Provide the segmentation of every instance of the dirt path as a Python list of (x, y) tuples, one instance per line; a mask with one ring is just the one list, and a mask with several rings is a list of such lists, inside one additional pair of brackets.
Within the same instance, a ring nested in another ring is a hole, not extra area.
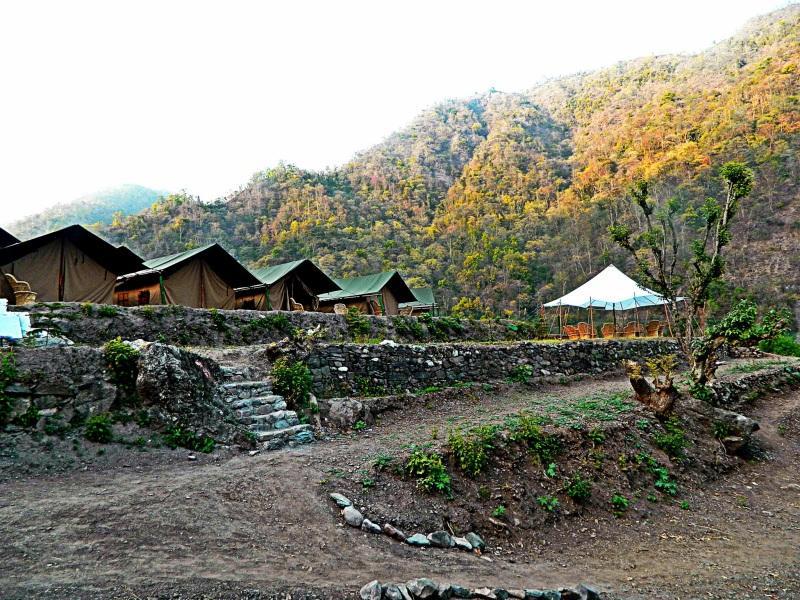
[[(435, 427), (445, 427), (457, 416), (468, 420), (520, 410), (539, 394), (575, 396), (627, 388), (623, 380), (586, 383), (529, 394), (513, 393), (497, 398), (492, 407), (461, 401), (385, 415), (380, 424), (368, 433), (319, 443), (300, 449), (202, 464), (188, 461), (131, 469), (92, 471), (14, 481), (0, 487), (0, 597), (139, 598), (179, 591), (181, 597), (269, 597), (269, 592), (290, 588), (314, 589), (319, 597), (346, 597), (371, 578), (396, 581), (424, 575), (467, 585), (556, 586), (588, 582), (621, 598), (800, 598), (800, 443), (778, 433), (776, 423), (789, 412), (800, 410), (800, 393), (765, 399), (752, 411), (761, 421), (760, 437), (770, 460), (749, 463), (688, 500), (691, 511), (669, 510), (649, 520), (603, 519), (557, 538), (570, 543), (544, 544), (552, 532), (546, 530), (533, 534), (542, 550), (535, 560), (489, 555), (490, 561), (457, 552), (417, 550), (380, 536), (370, 536), (344, 527), (318, 485), (334, 470), (358, 470), (367, 455), (398, 447)], [(572, 526), (556, 521), (554, 529)]]

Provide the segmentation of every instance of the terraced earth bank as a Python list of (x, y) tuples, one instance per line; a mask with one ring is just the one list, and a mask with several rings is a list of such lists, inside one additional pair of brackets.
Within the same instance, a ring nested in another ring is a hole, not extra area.
[[(587, 583), (609, 598), (800, 598), (800, 435), (800, 392), (786, 388), (750, 401), (741, 410), (759, 421), (760, 429), (746, 458), (730, 458), (708, 428), (687, 422), (666, 428), (630, 399), (627, 380), (612, 378), (541, 387), (481, 385), (428, 394), (400, 409), (381, 413), (374, 425), (342, 434), (330, 432), (311, 444), (251, 455), (223, 448), (189, 461), (189, 451), (110, 449), (99, 457), (91, 451), (71, 468), (5, 472), (0, 487), (0, 587), (3, 598), (353, 598), (368, 581), (399, 582), (421, 577), (473, 587), (555, 588)], [(389, 522), (408, 534), (438, 530), (479, 533), (488, 545), (483, 553), (416, 547), (345, 525), (329, 493), (343, 492), (365, 516), (381, 524)], [(400, 469), (415, 451), (440, 454), (450, 480), (446, 493), (420, 490), (416, 477)], [(456, 430), (468, 438), (475, 427), (493, 431), (485, 459), (477, 473), (464, 468), (448, 441)], [(568, 492), (577, 475), (590, 483), (590, 496), (579, 501)], [(685, 443), (678, 453), (665, 439), (680, 430)], [(738, 372), (754, 371), (754, 361), (745, 361)]]

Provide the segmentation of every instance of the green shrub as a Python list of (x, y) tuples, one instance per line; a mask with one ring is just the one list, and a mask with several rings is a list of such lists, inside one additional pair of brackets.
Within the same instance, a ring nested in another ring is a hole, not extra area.
[(109, 341), (105, 344), (103, 349), (106, 365), (110, 372), (112, 382), (118, 385), (128, 392), (132, 392), (135, 388), (136, 380), (138, 373), (138, 358), (139, 352), (130, 345), (122, 341), (120, 337)]
[(34, 428), (37, 424), (40, 418), (40, 412), (32, 402), (26, 411), (16, 417), (13, 421), (15, 425), (25, 428)]
[(219, 312), (217, 308), (210, 308), (209, 311), (209, 315), (212, 322), (215, 328), (221, 331), (228, 331), (229, 327), (224, 316)]
[(201, 436), (178, 426), (174, 426), (167, 429), (164, 435), (164, 443), (169, 447), (173, 449), (180, 447), (204, 453), (209, 453), (213, 452), (216, 443), (214, 439), (207, 436)]
[(69, 430), (69, 426), (64, 421), (63, 417), (58, 414), (53, 415), (45, 418), (43, 430), (46, 435), (52, 436), (56, 436), (63, 438)]
[(302, 361), (292, 361), (284, 357), (277, 360), (274, 365), (272, 371), (273, 390), (284, 397), (289, 405), (296, 408), (308, 409), (313, 380), (309, 369)]
[(662, 466), (651, 467), (651, 471), (656, 478), (654, 485), (655, 488), (671, 496), (675, 496), (678, 491), (677, 483), (671, 479), (668, 469)]
[(534, 371), (532, 366), (527, 364), (520, 364), (515, 367), (512, 371), (509, 377), (510, 381), (523, 384), (527, 383), (533, 375)]
[(601, 445), (605, 440), (605, 436), (603, 430), (596, 427), (588, 432), (587, 437), (596, 445)]
[(353, 429), (356, 431), (360, 431), (365, 429), (366, 428), (366, 424), (363, 420), (359, 420), (353, 425)]
[(81, 310), (86, 317), (91, 317), (93, 314), (94, 310), (93, 305), (89, 302), (85, 302), (81, 304)]
[(14, 399), (6, 394), (4, 390), (18, 378), (18, 373), (16, 367), (15, 357), (12, 350), (0, 354), (0, 430), (4, 429), (10, 419), (14, 409), (15, 403)]
[(780, 355), (800, 357), (800, 345), (793, 334), (787, 332), (772, 339), (761, 341), (758, 346), (760, 350), (771, 353)]
[(355, 336), (366, 335), (371, 332), (371, 325), (369, 319), (365, 316), (355, 307), (350, 307), (347, 311), (345, 318), (349, 331)]
[(421, 341), (425, 336), (423, 328), (417, 319), (412, 317), (405, 317), (402, 316), (394, 318), (394, 322), (395, 332), (399, 335), (410, 337)]
[(576, 473), (570, 480), (566, 488), (566, 492), (568, 496), (578, 503), (585, 503), (591, 496), (591, 482), (577, 474)]
[(241, 331), (245, 337), (249, 337), (261, 331), (268, 331), (275, 330), (287, 333), (294, 338), (296, 334), (296, 330), (286, 315), (279, 313), (274, 314), (270, 314), (251, 320), (241, 327)]
[(418, 486), (429, 492), (438, 492), (449, 495), (450, 493), (450, 477), (442, 461), (441, 456), (433, 452), (429, 453), (418, 449), (411, 454), (406, 463), (405, 469), (407, 474), (413, 476), (416, 480)]
[(538, 496), (537, 500), (538, 504), (544, 509), (549, 512), (554, 512), (559, 505), (557, 498), (548, 495)]
[(502, 505), (497, 506), (492, 512), (492, 516), (496, 518), (502, 518), (506, 516), (507, 510), (504, 505), (500, 504)]
[(523, 443), (527, 445), (531, 453), (542, 463), (547, 463), (552, 462), (559, 453), (561, 449), (561, 445), (560, 441), (556, 436), (550, 435), (544, 432), (541, 427), (541, 419), (537, 417), (528, 415), (520, 415), (516, 423), (512, 426), (511, 437), (512, 441)]
[(664, 433), (658, 433), (653, 436), (653, 441), (655, 445), (665, 451), (671, 458), (679, 458), (683, 456), (684, 450), (688, 445), (688, 441), (685, 433), (681, 426), (680, 418), (673, 416), (664, 424)]
[(118, 314), (118, 310), (116, 307), (109, 305), (102, 305), (98, 310), (98, 315), (102, 317), (114, 317)]
[(85, 423), (84, 436), (87, 440), (98, 443), (110, 443), (113, 439), (113, 425), (111, 416), (105, 413), (101, 413), (92, 416), (87, 419)]
[(480, 474), (487, 462), (489, 453), (493, 448), (493, 441), (497, 430), (496, 426), (479, 426), (471, 429), (465, 433), (458, 429), (450, 431), (448, 435), (447, 445), (451, 448), (462, 470), (471, 477), (475, 477)]
[(616, 492), (612, 497), (610, 502), (612, 506), (614, 514), (618, 516), (620, 515), (628, 509), (630, 502), (626, 497)]

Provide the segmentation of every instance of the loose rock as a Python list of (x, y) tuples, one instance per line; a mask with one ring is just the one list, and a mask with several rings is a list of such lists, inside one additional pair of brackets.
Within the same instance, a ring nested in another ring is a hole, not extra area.
[(364, 518), (361, 525), (361, 529), (369, 533), (377, 534), (381, 534), (382, 530), (380, 526), (372, 522), (368, 519)]
[(381, 585), (377, 580), (373, 580), (362, 587), (360, 591), (360, 598), (363, 600), (381, 600), (382, 594), (382, 589)]
[(600, 594), (595, 590), (583, 584), (578, 586), (577, 591), (580, 594), (581, 600), (600, 600)]
[(485, 549), (485, 543), (483, 539), (477, 534), (473, 532), (469, 532), (464, 536), (466, 540), (470, 543), (472, 547), (482, 551)]
[(341, 508), (345, 508), (352, 505), (351, 501), (343, 495), (339, 493), (331, 493), (330, 498)]
[(405, 542), (408, 536), (405, 535), (402, 531), (387, 523), (383, 527), (383, 532), (388, 536), (398, 541)]
[(389, 585), (385, 587), (383, 592), (384, 596), (387, 600), (405, 600), (405, 599), (400, 589), (397, 585)]
[(406, 584), (408, 591), (413, 597), (421, 600), (425, 600), (431, 598), (437, 598), (439, 588), (432, 580), (425, 578), (419, 578), (419, 579), (408, 581)]
[(420, 546), (425, 547), (430, 546), (430, 542), (425, 534), (418, 533), (411, 536), (405, 540), (409, 545), (416, 546)]
[(463, 537), (453, 537), (454, 547), (467, 551), (472, 551), (474, 546)]
[(479, 588), (472, 590), (472, 598), (479, 598), (489, 600), (497, 600), (497, 597), (492, 589), (488, 588)]
[(364, 519), (363, 515), (356, 509), (352, 506), (346, 506), (343, 511), (343, 515), (346, 523), (353, 527), (359, 528), (361, 525)]
[(427, 538), (430, 542), (432, 546), (442, 548), (451, 548), (454, 546), (454, 542), (452, 538), (448, 532), (441, 530), (432, 533), (427, 536)]

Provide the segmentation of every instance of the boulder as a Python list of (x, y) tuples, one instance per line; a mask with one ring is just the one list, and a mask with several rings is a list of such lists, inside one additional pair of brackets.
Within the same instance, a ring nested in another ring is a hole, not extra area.
[(361, 588), (359, 593), (362, 600), (381, 600), (383, 591), (381, 584), (377, 580), (373, 580), (365, 585)]
[(405, 535), (402, 531), (387, 523), (383, 527), (383, 532), (388, 536), (398, 541), (405, 542), (408, 536)]
[(581, 600), (600, 600), (601, 598), (600, 594), (592, 588), (583, 584), (580, 584), (577, 589), (577, 592), (580, 594)]
[(454, 546), (459, 549), (467, 551), (472, 551), (474, 546), (463, 537), (453, 537)]
[(481, 588), (473, 589), (471, 593), (471, 597), (487, 600), (497, 600), (497, 597), (493, 589), (484, 587), (485, 588)]
[(531, 600), (561, 600), (561, 594), (557, 591), (551, 590), (525, 589), (525, 598)]
[(426, 547), (430, 546), (430, 542), (425, 535), (420, 533), (416, 533), (405, 540), (409, 545), (416, 546)]
[(372, 522), (368, 519), (364, 518), (361, 525), (361, 529), (369, 533), (376, 534), (381, 534), (382, 530), (380, 526)]
[(342, 513), (345, 521), (349, 525), (353, 527), (360, 528), (364, 520), (363, 515), (356, 509), (352, 506), (348, 506), (343, 509)]
[(398, 585), (391, 584), (384, 587), (383, 592), (383, 597), (389, 600), (406, 600)]
[(460, 586), (451, 584), (450, 587), (451, 593), (453, 598), (457, 598), (466, 599), (471, 597), (471, 589)]

